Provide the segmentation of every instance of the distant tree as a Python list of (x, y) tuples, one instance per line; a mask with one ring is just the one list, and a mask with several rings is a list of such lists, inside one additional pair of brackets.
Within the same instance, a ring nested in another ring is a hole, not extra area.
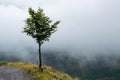
[(43, 9), (40, 8), (36, 11), (31, 8), (28, 9), (28, 10), (30, 17), (29, 15), (29, 19), (28, 17), (25, 22), (26, 24), (24, 28), (23, 32), (35, 39), (39, 46), (39, 70), (41, 71), (42, 62), (41, 55), (41, 46), (44, 42), (45, 41), (49, 41), (49, 36), (50, 38), (51, 34), (55, 32), (57, 28), (57, 26), (60, 22), (61, 21), (57, 21), (53, 23), (52, 24), (52, 20), (50, 20), (50, 18), (46, 16), (44, 12), (43, 13)]

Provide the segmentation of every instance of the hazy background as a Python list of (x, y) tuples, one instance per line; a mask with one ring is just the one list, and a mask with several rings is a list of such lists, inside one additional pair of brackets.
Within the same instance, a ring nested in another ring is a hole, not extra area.
[(27, 17), (29, 16), (27, 11), (29, 7), (36, 9), (40, 7), (43, 9), (47, 16), (49, 16), (53, 21), (58, 20), (62, 21), (61, 22), (58, 26), (59, 26), (58, 31), (51, 36), (50, 42), (46, 42), (43, 46), (43, 51), (47, 50), (51, 50), (66, 51), (68, 55), (69, 54), (72, 54), (73, 56), (82, 55), (88, 56), (90, 57), (95, 55), (104, 54), (108, 55), (115, 54), (119, 54), (120, 56), (120, 4), (119, 6), (120, 2), (119, 0), (49, 0), (51, 1), (45, 0), (42, 1), (38, 0), (0, 0), (0, 53), (2, 52), (6, 52), (6, 54), (10, 55), (12, 54), (23, 57), (27, 57), (29, 54), (29, 50), (27, 49), (33, 49), (31, 50), (35, 51), (39, 48), (38, 47), (35, 41), (31, 37), (24, 35), (26, 34), (21, 33), (25, 24), (24, 22)]

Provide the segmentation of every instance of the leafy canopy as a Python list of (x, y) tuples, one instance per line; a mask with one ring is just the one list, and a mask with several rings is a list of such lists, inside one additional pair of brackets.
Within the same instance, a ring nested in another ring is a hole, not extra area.
[(24, 31), (22, 32), (24, 32), (28, 35), (36, 39), (37, 43), (42, 44), (45, 42), (43, 41), (48, 41), (50, 36), (51, 36), (51, 34), (55, 32), (57, 28), (57, 26), (60, 22), (61, 21), (57, 21), (53, 23), (52, 24), (52, 20), (50, 20), (50, 18), (46, 16), (42, 9), (40, 8), (36, 11), (35, 11), (31, 8), (30, 7), (28, 11), (30, 16), (30, 17), (26, 19), (25, 24), (26, 22), (25, 28), (24, 26)]

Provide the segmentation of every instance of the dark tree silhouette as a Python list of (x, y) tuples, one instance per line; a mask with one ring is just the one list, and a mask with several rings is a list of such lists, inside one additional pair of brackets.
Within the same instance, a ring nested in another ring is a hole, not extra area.
[(46, 16), (42, 9), (40, 8), (36, 11), (31, 8), (30, 7), (28, 11), (30, 16), (29, 15), (29, 19), (28, 17), (25, 22), (26, 24), (24, 28), (23, 32), (35, 39), (39, 46), (39, 70), (41, 71), (42, 62), (41, 57), (41, 46), (44, 42), (45, 41), (49, 41), (49, 36), (50, 38), (51, 34), (55, 32), (57, 28), (57, 26), (60, 22), (61, 21), (57, 21), (53, 23), (52, 24), (52, 20), (50, 20), (50, 18)]

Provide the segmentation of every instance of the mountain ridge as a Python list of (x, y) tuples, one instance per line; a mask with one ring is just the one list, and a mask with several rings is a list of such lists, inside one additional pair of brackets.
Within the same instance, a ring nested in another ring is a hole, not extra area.
[(42, 70), (44, 70), (42, 72), (38, 71), (38, 65), (29, 63), (15, 62), (0, 62), (0, 67), (3, 66), (10, 66), (18, 68), (23, 70), (34, 80), (80, 80), (77, 78), (73, 78), (71, 77), (67, 74), (57, 71), (51, 67), (47, 66), (42, 66)]

